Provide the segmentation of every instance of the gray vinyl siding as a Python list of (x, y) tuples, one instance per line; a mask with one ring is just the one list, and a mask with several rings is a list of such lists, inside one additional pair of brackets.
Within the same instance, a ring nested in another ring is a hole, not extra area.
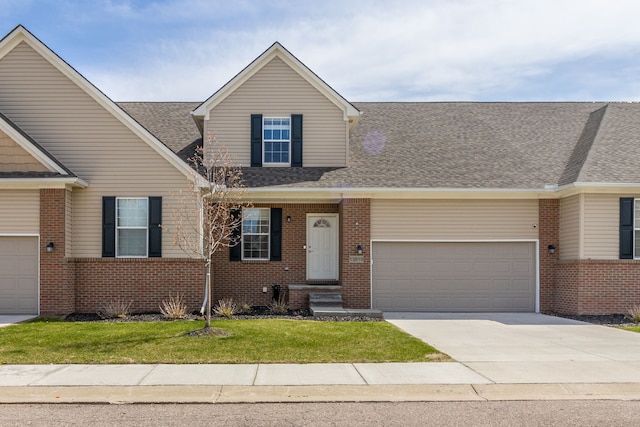
[(579, 259), (580, 255), (580, 235), (582, 227), (581, 216), (581, 205), (580, 194), (559, 200), (559, 256), (560, 260), (572, 260)]
[(0, 130), (0, 172), (48, 172), (47, 168), (34, 158), (23, 148), (12, 139)]
[(538, 223), (538, 200), (530, 200), (375, 200), (371, 200), (371, 239), (410, 240), (486, 240), (509, 239), (538, 239), (538, 232), (534, 225)]
[(40, 199), (39, 190), (35, 189), (33, 190), (0, 190), (0, 234), (39, 234), (39, 223)]
[(620, 197), (633, 197), (633, 196), (602, 194), (586, 194), (584, 208), (584, 258), (591, 259), (619, 259), (619, 214)]
[(205, 124), (205, 135), (215, 135), (219, 144), (225, 144), (234, 162), (247, 167), (250, 163), (250, 114), (261, 114), (265, 117), (288, 117), (292, 114), (303, 114), (303, 164), (308, 167), (331, 166), (347, 166), (347, 144), (348, 122), (344, 120), (343, 112), (279, 58), (274, 58), (219, 104), (210, 113), (210, 119)]
[(101, 257), (101, 212), (103, 196), (163, 196), (163, 257), (186, 257), (178, 247), (173, 245), (170, 219), (178, 204), (175, 193), (186, 189), (187, 178), (183, 175), (88, 94), (26, 44), (21, 43), (0, 61), (0, 110), (25, 131), (48, 151), (90, 185), (85, 189), (73, 189), (72, 196), (71, 222), (73, 226), (72, 257)]

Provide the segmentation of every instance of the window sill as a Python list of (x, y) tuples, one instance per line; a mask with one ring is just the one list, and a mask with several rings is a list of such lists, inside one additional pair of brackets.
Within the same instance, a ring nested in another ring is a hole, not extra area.
[(262, 167), (271, 168), (280, 168), (291, 167), (291, 164), (289, 163), (264, 163), (264, 161)]

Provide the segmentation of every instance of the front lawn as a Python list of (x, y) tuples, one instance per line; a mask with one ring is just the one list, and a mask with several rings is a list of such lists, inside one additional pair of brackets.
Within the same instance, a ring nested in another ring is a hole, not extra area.
[(406, 334), (387, 322), (323, 322), (307, 320), (267, 319), (235, 320), (215, 320), (211, 325), (229, 332), (228, 337), (209, 337), (188, 336), (184, 333), (202, 328), (205, 322), (198, 321), (107, 323), (99, 322), (73, 322), (40, 319), (0, 329), (0, 364), (77, 364), (180, 363), (187, 364), (210, 363), (322, 363), (375, 362), (408, 362), (449, 360), (446, 356), (419, 340)]
[(634, 332), (640, 333), (640, 325), (637, 325), (633, 326), (626, 326), (620, 328), (622, 329)]

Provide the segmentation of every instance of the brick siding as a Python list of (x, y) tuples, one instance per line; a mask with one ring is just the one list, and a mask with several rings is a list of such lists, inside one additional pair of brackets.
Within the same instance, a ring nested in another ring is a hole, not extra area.
[[(556, 266), (559, 254), (559, 215), (559, 204), (557, 199), (541, 199), (539, 202), (539, 216), (538, 225), (539, 247), (539, 265), (540, 269), (539, 273), (540, 287), (540, 311), (554, 311), (556, 295), (555, 285), (556, 283)], [(549, 254), (548, 245), (553, 245), (556, 249), (555, 254)]]
[(106, 303), (120, 301), (131, 302), (131, 312), (159, 312), (159, 305), (171, 296), (182, 295), (190, 312), (200, 308), (204, 295), (205, 268), (203, 260), (164, 258), (77, 258), (72, 261), (75, 267), (75, 311), (95, 313), (103, 309)]
[[(287, 287), (281, 285), (306, 284), (306, 251), (304, 247), (306, 243), (306, 213), (338, 213), (338, 204), (254, 204), (255, 207), (282, 208), (282, 254), (281, 261), (238, 261), (230, 262), (229, 257), (229, 249), (223, 248), (214, 255), (211, 272), (213, 288), (213, 303), (222, 298), (233, 298), (236, 302), (249, 304), (255, 306), (266, 306), (272, 301), (272, 284), (280, 285), (283, 292)], [(263, 286), (267, 289), (267, 293), (263, 293)], [(291, 222), (287, 222), (287, 217), (291, 217)]]
[[(74, 311), (75, 290), (74, 286), (73, 267), (65, 257), (65, 217), (66, 213), (65, 206), (65, 197), (70, 197), (70, 193), (64, 189), (40, 189), (40, 311), (41, 315), (58, 314), (66, 314)], [(50, 242), (54, 244), (53, 252), (47, 252), (46, 247)]]
[[(345, 308), (371, 308), (370, 256), (370, 199), (346, 199), (341, 202), (339, 207), (340, 215), (341, 240), (340, 261), (340, 282), (343, 286), (342, 295)], [(351, 263), (349, 257), (357, 254), (357, 245), (362, 245), (364, 262), (360, 263)]]
[[(558, 200), (539, 200), (540, 279), (540, 293), (541, 311), (580, 315), (597, 315), (626, 313), (629, 307), (640, 303), (640, 260), (583, 260), (559, 261), (559, 255), (562, 248), (558, 246), (559, 226)], [(548, 254), (548, 245), (553, 245), (557, 248), (555, 254)]]
[(556, 291), (557, 295), (555, 309), (559, 313), (600, 315), (613, 313), (624, 314), (631, 306), (640, 304), (640, 260), (578, 260), (576, 261), (563, 261), (558, 263)]
[[(102, 258), (65, 258), (65, 202), (71, 193), (64, 189), (41, 189), (40, 195), (40, 311), (42, 315), (100, 311), (105, 303), (122, 299), (131, 302), (133, 312), (157, 312), (162, 301), (178, 292), (185, 298), (190, 310), (199, 309), (203, 298), (204, 266), (203, 260), (160, 258), (134, 259)], [(288, 285), (306, 285), (306, 213), (339, 213), (339, 282), (330, 284), (340, 285), (345, 308), (369, 308), (371, 299), (370, 282), (370, 199), (346, 199), (339, 203), (259, 204), (255, 207), (282, 207), (282, 261), (230, 262), (228, 249), (221, 250), (215, 255), (212, 268), (213, 302), (226, 296), (253, 305), (267, 305), (272, 299), (272, 284), (282, 285), (281, 292), (287, 292)], [(640, 303), (640, 260), (589, 260), (559, 261), (559, 207), (557, 200), (541, 199), (539, 205), (540, 307), (542, 311), (576, 314), (600, 314), (623, 313), (632, 305)], [(308, 291), (292, 291), (289, 296), (291, 308), (308, 307)], [(363, 263), (352, 262), (358, 245), (363, 247)], [(55, 246), (53, 252), (46, 252), (46, 246), (51, 241)], [(556, 246), (555, 254), (548, 254), (548, 245)]]

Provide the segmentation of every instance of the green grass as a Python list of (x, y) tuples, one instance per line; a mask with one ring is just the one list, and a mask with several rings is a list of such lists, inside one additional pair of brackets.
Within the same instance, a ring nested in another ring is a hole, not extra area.
[(201, 329), (205, 323), (201, 321), (114, 323), (90, 322), (67, 322), (48, 319), (41, 319), (0, 329), (0, 364), (40, 364), (59, 363), (86, 364), (171, 363), (296, 363), (407, 362), (447, 360), (446, 356), (419, 340), (406, 334), (387, 322), (325, 322), (279, 319), (215, 320), (211, 325), (230, 333), (227, 337), (201, 337), (184, 335), (190, 331)]
[(629, 331), (640, 333), (640, 325), (637, 325), (633, 326), (626, 326), (620, 328)]

